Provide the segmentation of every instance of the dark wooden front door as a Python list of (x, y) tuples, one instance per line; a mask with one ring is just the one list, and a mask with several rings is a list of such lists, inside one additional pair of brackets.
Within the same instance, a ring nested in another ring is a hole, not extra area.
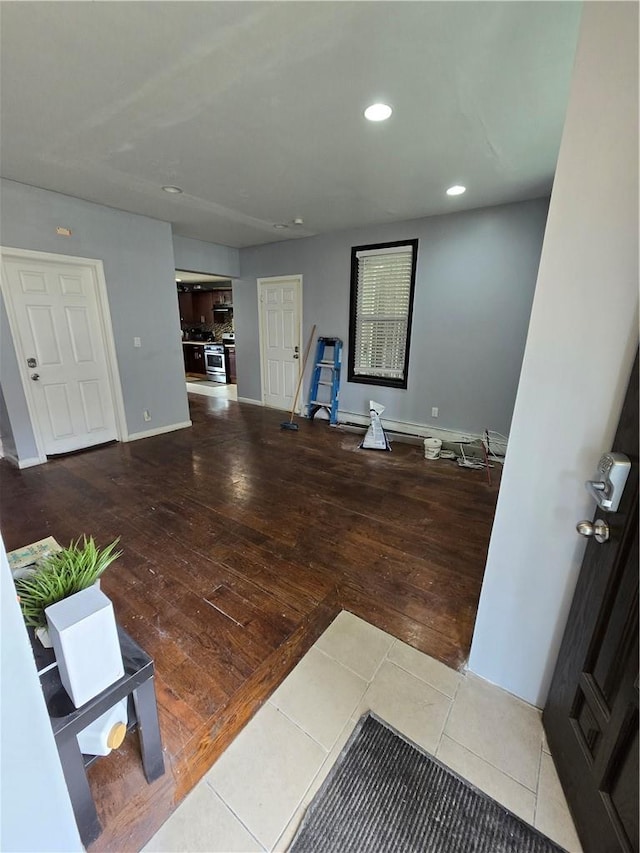
[(632, 468), (617, 513), (597, 511), (594, 519), (603, 518), (610, 526), (610, 540), (601, 544), (591, 539), (586, 550), (543, 719), (552, 754), (575, 821), (585, 853), (613, 853), (638, 851), (638, 402), (638, 359), (637, 355), (612, 450), (624, 453), (632, 460)]

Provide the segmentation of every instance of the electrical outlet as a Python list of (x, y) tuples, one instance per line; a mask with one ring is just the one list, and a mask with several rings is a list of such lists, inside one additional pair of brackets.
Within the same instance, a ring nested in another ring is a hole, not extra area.
[(136, 337), (133, 338), (134, 348), (140, 348), (141, 346), (141, 338), (136, 336)]
[(144, 410), (143, 413), (143, 417), (145, 422), (148, 422), (152, 420), (149, 410)]
[(439, 414), (439, 410), (438, 407), (432, 407), (431, 414), (432, 417), (437, 418)]

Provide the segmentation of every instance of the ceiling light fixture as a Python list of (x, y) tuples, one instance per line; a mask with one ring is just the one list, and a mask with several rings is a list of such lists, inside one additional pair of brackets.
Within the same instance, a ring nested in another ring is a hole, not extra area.
[(389, 118), (392, 113), (392, 108), (386, 104), (380, 103), (375, 103), (366, 108), (364, 112), (364, 117), (373, 122), (383, 121)]
[(301, 226), (305, 223), (302, 217), (297, 217), (293, 219), (293, 224), (296, 225)]
[(180, 278), (176, 278), (176, 282), (182, 282), (182, 279)]
[(179, 194), (183, 192), (183, 191), (180, 187), (169, 185), (165, 186), (161, 188), (166, 192), (172, 194)]
[(285, 223), (277, 223), (273, 225), (274, 229), (280, 230), (287, 229), (289, 226)]
[(455, 196), (463, 194), (466, 190), (466, 187), (459, 185), (454, 185), (446, 190), (446, 194), (450, 196)]

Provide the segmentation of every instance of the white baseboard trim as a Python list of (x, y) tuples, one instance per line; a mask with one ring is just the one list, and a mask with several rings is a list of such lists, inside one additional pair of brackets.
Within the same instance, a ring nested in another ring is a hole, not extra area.
[(152, 429), (140, 432), (130, 434), (122, 441), (129, 442), (134, 441), (155, 436), (190, 427), (192, 426), (192, 420), (182, 422)]
[(262, 406), (265, 404), (260, 400), (237, 396), (237, 402), (247, 403), (254, 405)]
[[(445, 441), (466, 443), (482, 439), (483, 435), (470, 432), (462, 432), (443, 428), (439, 428), (408, 422), (395, 421), (381, 417), (381, 423), (385, 430), (419, 438), (433, 437)], [(370, 423), (370, 416), (339, 410), (338, 415), (339, 424), (352, 424), (367, 428)]]
[(33, 457), (32, 458), (20, 459), (13, 454), (5, 452), (4, 457), (10, 464), (21, 470), (43, 464), (47, 462), (47, 458)]

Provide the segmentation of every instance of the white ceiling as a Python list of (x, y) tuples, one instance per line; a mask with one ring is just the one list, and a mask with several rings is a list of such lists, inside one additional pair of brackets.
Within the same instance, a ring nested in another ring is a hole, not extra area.
[[(581, 7), (578, 2), (350, 2), (2, 2), (1, 57), (1, 170), (4, 177), (169, 221), (177, 234), (235, 246), (251, 245), (346, 228), (531, 198), (550, 191), (561, 134)], [(391, 104), (395, 112), (389, 122), (374, 124), (362, 119), (363, 109), (375, 100)], [(451, 199), (443, 191), (454, 182), (468, 186), (467, 194)], [(275, 231), (274, 223), (288, 223), (303, 216), (305, 225)], [(183, 187), (183, 194), (170, 196), (160, 188), (168, 183)]]

